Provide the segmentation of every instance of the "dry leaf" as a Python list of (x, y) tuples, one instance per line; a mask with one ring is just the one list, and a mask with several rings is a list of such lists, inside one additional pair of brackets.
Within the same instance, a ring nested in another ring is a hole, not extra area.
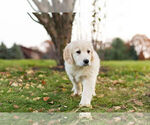
[(48, 111), (49, 113), (52, 112), (60, 111), (60, 108), (56, 109), (49, 109)]
[(112, 112), (114, 110), (111, 108), (106, 111), (108, 112)]
[(42, 85), (46, 85), (46, 83), (43, 79), (42, 81)]
[(136, 111), (135, 110), (130, 110), (127, 112), (131, 113)]
[(33, 111), (33, 109), (31, 108), (27, 109), (30, 111)]
[(20, 107), (17, 105), (13, 105), (14, 108), (17, 109)]
[(103, 98), (104, 96), (104, 94), (101, 94), (96, 97), (100, 98)]
[(40, 84), (36, 87), (41, 89), (45, 88)]
[(27, 74), (33, 74), (34, 73), (33, 70), (29, 70), (25, 72), (27, 72)]
[(38, 113), (38, 110), (35, 110), (32, 112), (37, 113)]
[(40, 99), (40, 97), (37, 97), (33, 98), (33, 101), (36, 101)]
[(48, 104), (54, 104), (54, 101), (50, 101), (52, 102), (48, 102)]
[(48, 112), (54, 112), (56, 110), (54, 109), (49, 109)]
[(29, 100), (29, 97), (26, 97), (26, 100)]
[(121, 107), (119, 106), (115, 106), (114, 109), (117, 110), (121, 109)]
[(67, 89), (66, 88), (62, 88), (62, 90), (64, 93)]
[(135, 100), (134, 99), (134, 103), (139, 106), (143, 106), (143, 103), (141, 101)]
[(50, 97), (43, 97), (43, 101), (47, 101)]
[(17, 85), (19, 84), (15, 82), (10, 85), (16, 87), (19, 86)]
[(134, 88), (131, 90), (134, 92), (138, 91)]
[(40, 78), (44, 77), (44, 75), (40, 74), (39, 76)]
[(43, 93), (43, 95), (48, 95), (48, 93)]

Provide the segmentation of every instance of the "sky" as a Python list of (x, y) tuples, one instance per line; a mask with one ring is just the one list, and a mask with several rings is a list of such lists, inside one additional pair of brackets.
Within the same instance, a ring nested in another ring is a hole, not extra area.
[[(149, 14), (150, 10), (149, 4), (150, 6), (150, 1), (148, 0), (107, 0), (106, 5), (106, 19), (103, 23), (103, 24), (101, 28), (101, 36), (104, 41), (108, 41), (115, 37), (120, 37), (125, 40), (129, 40), (136, 34), (144, 34), (148, 36), (150, 39), (150, 18)], [(43, 27), (37, 23), (34, 22), (27, 14), (27, 12), (32, 12), (32, 8), (29, 5), (26, 0), (4, 0), (0, 2), (0, 42), (3, 41), (9, 47), (11, 47), (14, 42), (25, 46), (30, 47), (36, 46), (40, 47), (42, 42), (50, 38), (47, 34), (47, 33)], [(72, 40), (83, 39), (90, 39), (91, 27), (90, 28), (91, 18), (90, 16), (91, 12), (91, 1), (93, 0), (86, 1), (88, 0), (83, 0), (79, 2), (82, 4), (79, 8), (81, 12), (82, 11), (79, 19), (79, 15), (75, 18), (77, 19), (74, 23), (73, 35)]]

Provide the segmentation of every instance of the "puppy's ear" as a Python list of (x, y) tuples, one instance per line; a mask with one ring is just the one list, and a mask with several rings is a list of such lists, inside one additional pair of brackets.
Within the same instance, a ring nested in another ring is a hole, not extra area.
[(69, 64), (73, 64), (73, 60), (71, 52), (70, 48), (71, 50), (70, 45), (69, 43), (65, 48), (63, 52), (63, 59)]
[(91, 41), (90, 45), (91, 43), (91, 63), (94, 59), (94, 50), (95, 52), (93, 45)]
[(94, 50), (92, 48), (91, 55), (91, 62), (93, 62), (94, 58)]

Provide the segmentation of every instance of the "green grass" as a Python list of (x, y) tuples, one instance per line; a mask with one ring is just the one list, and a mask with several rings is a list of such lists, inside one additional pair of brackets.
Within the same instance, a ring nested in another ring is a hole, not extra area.
[(82, 111), (101, 112), (150, 112), (150, 61), (106, 61), (101, 63), (102, 68), (97, 81), (96, 90), (97, 96), (93, 98), (92, 102), (93, 108), (79, 108), (78, 105), (81, 97), (71, 97), (71, 91), (72, 85), (64, 71), (53, 70), (52, 67), (56, 66), (55, 61), (45, 60), (0, 60), (0, 112), (62, 112), (78, 112)]

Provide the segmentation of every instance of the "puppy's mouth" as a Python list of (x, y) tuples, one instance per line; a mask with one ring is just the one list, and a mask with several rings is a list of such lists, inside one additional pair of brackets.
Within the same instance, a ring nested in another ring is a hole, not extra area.
[(89, 64), (83, 64), (83, 66), (89, 66)]

